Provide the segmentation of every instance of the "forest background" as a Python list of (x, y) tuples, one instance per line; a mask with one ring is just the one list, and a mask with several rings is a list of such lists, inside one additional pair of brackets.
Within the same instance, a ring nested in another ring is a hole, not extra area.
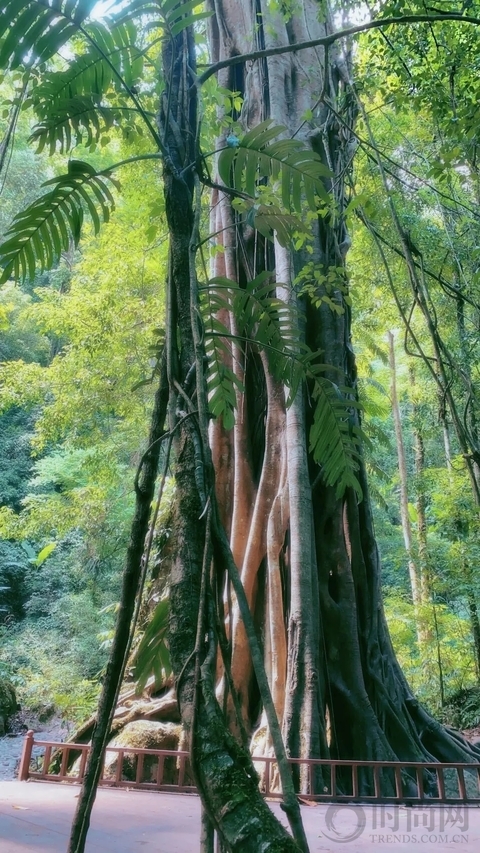
[[(385, 609), (395, 650), (414, 692), (440, 720), (465, 728), (479, 724), (480, 626), (478, 614), (478, 509), (473, 486), (478, 460), (477, 404), (479, 307), (478, 181), (477, 144), (479, 42), (476, 28), (449, 22), (382, 30), (360, 36), (352, 49), (360, 108), (346, 169), (348, 241), (347, 268), (362, 409), (365, 452), (375, 512), (375, 530), (382, 554)], [(159, 163), (146, 158), (117, 172), (121, 188), (112, 188), (115, 212), (99, 231), (95, 216), (54, 267), (19, 285), (5, 280), (0, 291), (1, 357), (0, 552), (1, 639), (0, 675), (14, 682), (22, 705), (41, 714), (58, 713), (78, 724), (94, 710), (111, 638), (134, 499), (134, 477), (142, 457), (151, 409), (165, 309), (167, 230), (163, 200), (158, 196)], [(5, 236), (15, 214), (37, 198), (40, 184), (65, 172), (67, 150), (99, 171), (120, 160), (148, 154), (149, 146), (136, 119), (118, 120), (124, 106), (104, 107), (100, 121), (52, 128), (34, 120), (24, 96), (25, 76), (20, 72), (8, 72), (1, 82), (6, 133), (0, 149), (3, 167), (0, 229)], [(204, 88), (203, 151), (216, 149), (218, 107), (225, 115), (226, 129), (238, 140), (242, 96), (224, 89), (211, 78)], [(163, 593), (161, 553), (168, 538), (174, 481), (169, 479), (158, 517), (140, 634)], [(341, 3), (335, 13), (344, 25), (368, 16), (364, 6)], [(155, 66), (148, 66), (142, 79), (142, 103), (156, 102)], [(297, 282), (301, 294), (315, 302), (321, 283), (305, 273)], [(423, 12), (423, 2), (382, 5), (382, 15)], [(198, 56), (207, 58), (205, 23), (194, 24)], [(412, 261), (428, 289), (416, 294), (407, 270)], [(56, 72), (68, 69), (69, 51), (51, 61)], [(476, 3), (448, 8), (474, 16)], [(279, 11), (288, 20), (294, 9), (283, 5)], [(206, 255), (218, 253), (218, 246), (207, 246)], [(205, 195), (203, 217), (208, 218), (208, 199)], [(301, 230), (290, 239), (302, 242)]]

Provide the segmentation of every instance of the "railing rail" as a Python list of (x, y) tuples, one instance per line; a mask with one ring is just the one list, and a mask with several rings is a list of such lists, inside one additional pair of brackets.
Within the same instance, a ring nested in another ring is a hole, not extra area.
[[(315, 802), (334, 802), (446, 804), (480, 804), (480, 763), (437, 763), (326, 759), (303, 759), (291, 758), (289, 761), (294, 775), (302, 778), (302, 795)], [(108, 747), (99, 784), (107, 786), (187, 793), (196, 792), (187, 751), (132, 748), (123, 747)], [(25, 737), (18, 775), (20, 780), (34, 779), (75, 783), (82, 783), (90, 745), (36, 740), (32, 730)], [(275, 757), (253, 755), (252, 759), (259, 773), (261, 789), (266, 797), (276, 798), (282, 797)]]

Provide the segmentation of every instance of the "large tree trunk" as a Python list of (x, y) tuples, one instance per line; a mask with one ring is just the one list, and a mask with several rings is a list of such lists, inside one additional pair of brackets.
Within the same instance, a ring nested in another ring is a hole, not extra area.
[[(192, 768), (203, 804), (202, 841), (205, 851), (212, 847), (212, 827), (216, 829), (224, 846), (233, 853), (246, 853), (256, 849), (265, 853), (291, 853), (300, 849), (309, 853), (293, 791), (288, 799), (288, 780), (284, 779), (285, 808), (298, 843), (294, 842), (275, 818), (260, 794), (257, 777), (249, 753), (242, 750), (228, 728), (216, 697), (215, 680), (219, 631), (215, 616), (217, 580), (222, 567), (233, 562), (230, 551), (225, 552), (223, 532), (214, 493), (214, 473), (208, 441), (208, 418), (206, 406), (205, 351), (201, 327), (195, 261), (200, 211), (199, 178), (184, 168), (195, 162), (196, 114), (196, 89), (189, 84), (196, 60), (192, 29), (188, 28), (173, 39), (164, 41), (163, 64), (166, 73), (167, 87), (159, 118), (160, 133), (168, 153), (164, 160), (164, 183), (165, 205), (170, 237), (169, 316), (167, 340), (167, 362), (170, 366), (170, 425), (174, 436), (176, 495), (172, 524), (172, 535), (176, 544), (170, 584), (170, 650), (180, 711), (190, 750)], [(252, 653), (257, 652), (247, 625)], [(257, 678), (261, 681), (261, 672), (256, 668)], [(274, 720), (269, 717), (271, 731)]]
[[(239, 360), (246, 377), (246, 395), (234, 430), (227, 434), (217, 426), (211, 434), (218, 481), (229, 500), (224, 517), (256, 622), (264, 632), (266, 663), (273, 691), (285, 680), (288, 689), (283, 703), (285, 740), (292, 755), (308, 757), (328, 755), (344, 758), (423, 760), (463, 760), (471, 756), (468, 746), (447, 734), (416, 703), (394, 657), (381, 605), (379, 564), (363, 463), (358, 463), (363, 500), (350, 488), (342, 498), (322, 480), (321, 471), (308, 449), (308, 433), (313, 417), (308, 388), (301, 389), (291, 409), (282, 413), (277, 391), (274, 395), (267, 362), (244, 350)], [(289, 251), (276, 244), (274, 261), (280, 297), (291, 299), (295, 289), (294, 280), (308, 259), (326, 276), (335, 269), (334, 285), (318, 285), (316, 304), (303, 302), (307, 323), (298, 333), (332, 368), (328, 376), (338, 386), (347, 386), (354, 404), (356, 400), (356, 372), (351, 340), (351, 314), (343, 261), (349, 244), (343, 213), (345, 205), (343, 179), (354, 145), (347, 129), (355, 119), (355, 101), (349, 87), (348, 53), (319, 49), (286, 54), (221, 70), (219, 85), (241, 93), (244, 99), (241, 119), (246, 130), (269, 117), (286, 128), (288, 135), (308, 141), (336, 176), (326, 183), (337, 205), (337, 215), (320, 217), (314, 225), (313, 254)], [(332, 21), (317, 22), (318, 4), (304, 0), (301, 13), (286, 21), (261, 2), (252, 7), (225, 0), (213, 0), (216, 15), (211, 22), (212, 59), (216, 61), (257, 49), (315, 38), (331, 30)], [(216, 208), (215, 231), (226, 228), (221, 239), (226, 250), (213, 265), (215, 275), (227, 275), (241, 285), (272, 264), (271, 252), (252, 231), (240, 226), (225, 197)], [(241, 700), (244, 719), (252, 727), (259, 723), (258, 696), (235, 600), (231, 609), (232, 674)], [(270, 632), (272, 602), (278, 607), (276, 636)], [(282, 662), (287, 637), (287, 672), (275, 669), (271, 661)], [(265, 430), (259, 434), (259, 403), (263, 401)], [(225, 472), (225, 452), (234, 465), (230, 480)], [(269, 548), (267, 530), (276, 529), (275, 548)], [(287, 463), (288, 500), (286, 504), (283, 467)], [(256, 536), (259, 507), (263, 518), (260, 537)], [(358, 425), (355, 405), (350, 418)], [(270, 432), (273, 411), (276, 429)], [(235, 475), (241, 465), (242, 477)]]

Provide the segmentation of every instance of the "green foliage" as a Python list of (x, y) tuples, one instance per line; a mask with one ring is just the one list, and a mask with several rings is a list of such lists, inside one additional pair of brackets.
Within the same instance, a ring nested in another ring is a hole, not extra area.
[(150, 676), (155, 676), (155, 689), (159, 689), (172, 672), (169, 651), (166, 641), (169, 621), (169, 600), (165, 598), (158, 602), (150, 618), (139, 645), (135, 652), (133, 659), (133, 676), (137, 684), (137, 692), (142, 692)]
[(0, 363), (20, 359), (25, 363), (37, 362), (43, 365), (47, 364), (50, 356), (50, 341), (39, 332), (29, 310), (32, 303), (32, 297), (20, 290), (11, 283), (6, 283), (0, 290), (0, 332)]
[[(0, 555), (8, 562), (18, 561), (19, 567), (2, 575), (17, 597), (15, 602), (7, 590), (2, 601), (8, 608), (8, 629), (1, 633), (0, 669), (10, 674), (17, 685), (22, 705), (33, 710), (52, 707), (69, 719), (79, 722), (93, 711), (108, 650), (101, 642), (112, 630), (114, 614), (106, 608), (116, 597), (129, 528), (134, 474), (138, 461), (138, 446), (151, 405), (151, 389), (134, 393), (130, 390), (148, 368), (151, 329), (163, 316), (163, 296), (158, 291), (158, 271), (166, 256), (163, 248), (148, 249), (145, 238), (151, 207), (157, 197), (154, 166), (148, 165), (126, 177), (115, 220), (106, 224), (99, 239), (87, 231), (82, 257), (67, 253), (58, 272), (60, 287), (36, 287), (32, 298), (7, 283), (1, 290), (7, 326), (2, 343), (7, 360), (2, 367), (1, 399), (5, 429), (0, 434), (6, 449), (24, 454), (17, 487), (13, 480), (10, 504), (1, 509)], [(9, 476), (15, 473), (11, 451), (5, 460)], [(35, 402), (35, 420), (26, 414)], [(11, 616), (21, 620), (15, 627)], [(12, 421), (12, 435), (6, 427)]]
[[(0, 655), (0, 673), (5, 672), (14, 683), (19, 703), (25, 711), (36, 714), (56, 713), (68, 721), (79, 725), (94, 712), (98, 700), (99, 690), (98, 678), (91, 680), (83, 677), (73, 655), (66, 653), (65, 640), (60, 633), (54, 632), (45, 624), (38, 624), (36, 629), (27, 623), (21, 629), (16, 628), (7, 633), (0, 628), (0, 641), (2, 648)], [(29, 652), (21, 652), (22, 647)]]
[(443, 714), (446, 723), (458, 729), (466, 729), (475, 727), (480, 724), (480, 687), (465, 688), (460, 690), (455, 694), (449, 697), (444, 709)]
[(23, 549), (15, 545), (18, 560), (23, 550), (22, 583), (24, 618), (15, 624), (9, 619), (8, 627), (0, 628), (0, 671), (8, 672), (16, 687), (21, 705), (29, 711), (39, 712), (53, 705), (54, 710), (69, 720), (80, 723), (94, 709), (99, 689), (99, 675), (106, 662), (106, 652), (101, 647), (98, 635), (111, 628), (113, 614), (103, 609), (110, 597), (118, 593), (119, 567), (114, 557), (92, 555), (92, 544), (85, 540), (79, 532), (72, 532), (39, 564), (35, 549), (25, 543)]
[(359, 406), (352, 394), (352, 389), (339, 386), (318, 374), (326, 368), (312, 364), (310, 370), (314, 378), (312, 397), (315, 403), (314, 418), (310, 434), (310, 449), (316, 462), (322, 466), (322, 475), (327, 485), (334, 486), (338, 497), (343, 495), (347, 488), (351, 487), (357, 492), (358, 498), (362, 499), (362, 491), (356, 475), (362, 438), (362, 434), (355, 413)]
[(134, 16), (149, 16), (148, 28), (163, 30), (165, 37), (173, 39), (188, 27), (213, 15), (214, 11), (193, 13), (194, 9), (200, 5), (199, 0), (189, 0), (185, 3), (180, 3), (176, 0), (137, 0), (133, 0), (128, 6), (127, 10), (119, 15), (120, 20)]
[(96, 0), (43, 0), (4, 0), (0, 25), (0, 67), (14, 69), (24, 65), (30, 52), (33, 53), (29, 64), (47, 62), (77, 31), (79, 26), (86, 20), (98, 1)]
[(33, 419), (28, 413), (21, 409), (14, 408), (0, 416), (0, 505), (11, 507), (15, 511), (19, 511), (21, 501), (25, 494), (25, 489), (31, 470), (32, 464), (30, 454), (30, 440), (33, 434)]
[(108, 182), (117, 185), (107, 170), (98, 174), (93, 167), (82, 161), (70, 160), (67, 174), (47, 181), (45, 185), (53, 185), (53, 189), (34, 202), (23, 212), (17, 215), (7, 234), (7, 239), (0, 247), (0, 265), (4, 267), (0, 285), (12, 277), (19, 279), (34, 278), (37, 262), (42, 271), (51, 267), (60, 257), (62, 251), (67, 251), (72, 243), (77, 246), (79, 242), (85, 209), (90, 217), (97, 234), (100, 227), (100, 215), (106, 223), (115, 204)]
[(266, 353), (275, 376), (296, 389), (301, 378), (302, 366), (297, 357), (298, 340), (296, 332), (297, 311), (276, 296), (275, 285), (272, 281), (273, 273), (263, 272), (243, 288), (228, 279), (220, 277), (211, 280), (201, 291), (206, 338), (206, 349), (209, 362), (207, 376), (210, 410), (217, 417), (221, 417), (227, 430), (233, 426), (236, 403), (235, 389), (243, 393), (244, 389), (229, 365), (231, 358), (231, 332), (219, 317), (226, 311), (232, 311), (238, 328), (239, 342), (252, 342)]
[(0, 623), (7, 622), (11, 624), (13, 620), (19, 620), (24, 616), (25, 612), (24, 606), (26, 601), (25, 577), (29, 567), (27, 553), (18, 544), (0, 539)]
[(446, 693), (451, 695), (461, 690), (472, 687), (475, 683), (475, 670), (472, 651), (472, 641), (469, 623), (464, 614), (456, 613), (444, 604), (436, 604), (436, 616), (439, 633), (438, 644), (433, 628), (432, 605), (424, 605), (427, 609), (428, 624), (432, 627), (432, 635), (425, 657), (420, 654), (416, 638), (416, 620), (412, 604), (404, 597), (387, 592), (385, 599), (385, 611), (394, 648), (400, 664), (410, 685), (416, 696), (438, 715), (442, 713), (440, 702), (439, 673), (437, 661), (439, 650), (442, 664)]
[[(219, 277), (211, 280), (201, 292), (204, 309), (205, 338), (208, 361), (207, 381), (210, 410), (215, 417), (221, 417), (226, 430), (233, 426), (238, 393), (243, 393), (244, 388), (230, 365), (233, 357), (230, 331), (220, 318), (225, 311), (231, 311), (235, 318), (239, 340), (264, 350), (273, 375), (289, 389), (288, 406), (294, 398), (302, 381), (310, 381), (311, 397), (315, 405), (310, 438), (310, 448), (316, 462), (322, 465), (322, 473), (326, 483), (335, 486), (339, 495), (352, 486), (361, 496), (361, 489), (356, 475), (362, 434), (354, 415), (358, 406), (351, 389), (340, 387), (322, 375), (327, 369), (305, 346), (301, 346), (298, 336), (299, 313), (297, 308), (278, 298), (269, 272), (264, 272), (242, 288), (226, 278)], [(276, 288), (286, 287), (277, 281)]]
[(31, 91), (27, 105), (33, 107), (39, 123), (33, 129), (30, 140), (38, 144), (38, 153), (48, 146), (51, 155), (58, 149), (63, 153), (80, 144), (84, 144), (92, 151), (98, 143), (105, 144), (109, 141), (105, 136), (115, 125), (125, 135), (131, 134), (141, 116), (138, 108), (131, 97), (131, 90), (140, 84), (144, 70), (144, 52), (137, 44), (139, 36), (133, 21), (116, 23), (109, 28), (99, 22), (87, 26), (87, 33), (94, 41), (85, 52), (73, 57), (64, 71), (51, 71), (42, 75), (39, 82)]
[(287, 211), (293, 210), (300, 215), (303, 209), (303, 199), (305, 198), (310, 208), (315, 211), (319, 208), (317, 196), (325, 203), (329, 201), (324, 179), (332, 175), (318, 155), (298, 140), (284, 139), (272, 141), (285, 131), (284, 127), (271, 126), (273, 121), (269, 120), (262, 123), (244, 135), (235, 147), (227, 146), (220, 154), (218, 164), (219, 174), (225, 185), (230, 186), (255, 198), (258, 181), (265, 177), (280, 182), (282, 204)]

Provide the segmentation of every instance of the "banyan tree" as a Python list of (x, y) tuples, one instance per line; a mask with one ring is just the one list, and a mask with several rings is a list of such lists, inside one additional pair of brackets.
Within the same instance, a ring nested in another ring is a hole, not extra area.
[[(192, 766), (205, 809), (204, 849), (208, 851), (213, 827), (228, 851), (288, 851), (305, 844), (282, 759), (282, 738), (288, 756), (415, 761), (466, 761), (475, 753), (460, 736), (441, 727), (414, 698), (396, 660), (382, 609), (379, 560), (362, 451), (362, 429), (351, 322), (352, 308), (347, 269), (348, 237), (346, 183), (356, 151), (355, 122), (361, 105), (353, 76), (353, 35), (341, 22), (348, 5), (305, 0), (283, 3), (216, 0), (207, 4), (208, 17), (192, 3), (133, 2), (102, 24), (85, 22), (85, 3), (11, 2), (11, 17), (1, 25), (3, 59), (18, 67), (24, 60), (9, 35), (30, 12), (42, 34), (38, 59), (47, 62), (64, 38), (76, 31), (85, 51), (71, 62), (91, 57), (97, 91), (88, 93), (99, 113), (120, 98), (146, 122), (154, 155), (162, 161), (164, 201), (170, 239), (164, 345), (158, 354), (158, 385), (149, 438), (135, 486), (137, 499), (116, 634), (93, 738), (93, 748), (69, 851), (82, 851), (95, 784), (127, 655), (159, 462), (172, 465), (176, 483), (169, 547), (170, 652), (179, 706), (192, 757)], [(76, 163), (51, 192), (49, 216), (59, 198), (50, 235), (53, 259), (65, 241), (79, 240), (78, 208), (108, 208), (110, 174)], [(253, 732), (263, 751), (275, 750), (296, 842), (288, 838), (261, 799), (248, 748)], [(38, 259), (44, 267), (49, 261), (35, 241), (30, 248), (23, 237), (32, 223), (26, 218), (18, 220), (1, 252), (6, 275), (28, 275)], [(156, 119), (142, 109), (142, 81), (134, 78), (139, 59), (161, 43)], [(42, 100), (42, 70), (31, 101), (52, 135), (55, 100)], [(208, 27), (208, 64), (195, 46), (195, 27)], [(298, 791), (308, 792), (308, 778), (300, 768), (293, 783)], [(213, 153), (202, 150), (202, 139), (216, 135)], [(146, 23), (162, 40), (138, 35)], [(214, 115), (211, 88), (219, 94)], [(368, 774), (360, 782), (368, 790)]]

